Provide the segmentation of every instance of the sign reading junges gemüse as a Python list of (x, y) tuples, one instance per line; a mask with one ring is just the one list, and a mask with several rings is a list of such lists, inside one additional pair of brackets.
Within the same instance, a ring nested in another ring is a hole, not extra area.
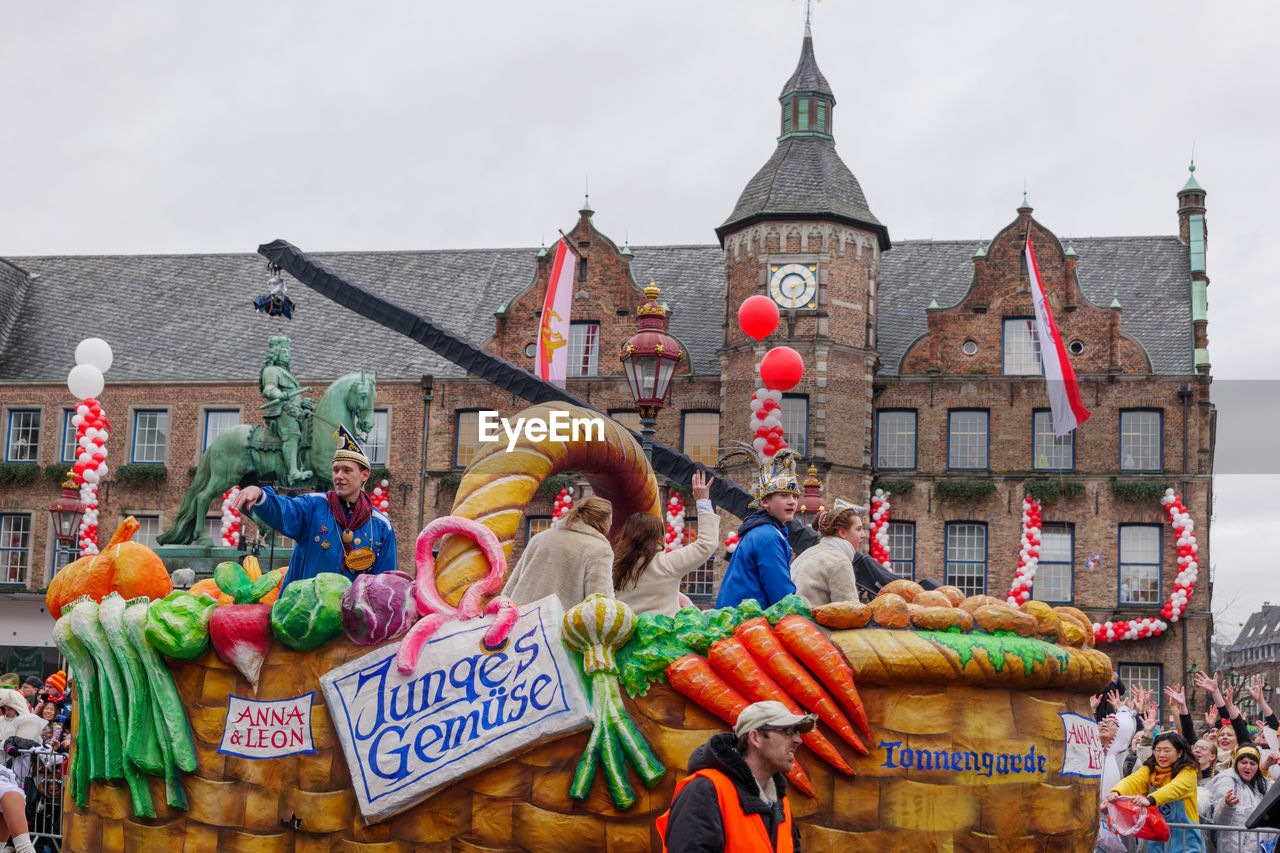
[(320, 680), (348, 763), (357, 799), (366, 820), (379, 820), (408, 808), (456, 779), (482, 767), (497, 764), (531, 744), (589, 727), (589, 706), (572, 663), (559, 635), (563, 613), (555, 596), (523, 607), (505, 646), (494, 653), (485, 648), (481, 638), (491, 622), (488, 618), (447, 623), (423, 647), (414, 671), (404, 676), (394, 666), (399, 644), (388, 645), (328, 672)]

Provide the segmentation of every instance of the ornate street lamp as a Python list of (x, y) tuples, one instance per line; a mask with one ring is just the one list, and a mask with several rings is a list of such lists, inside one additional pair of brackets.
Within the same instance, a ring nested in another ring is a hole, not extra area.
[(811, 464), (808, 469), (806, 478), (803, 484), (804, 495), (801, 506), (802, 510), (808, 517), (820, 512), (823, 507), (821, 496), (822, 483), (817, 477), (818, 472), (815, 465)]
[(678, 341), (666, 333), (666, 309), (656, 301), (661, 291), (652, 280), (644, 292), (648, 301), (638, 308), (638, 331), (623, 345), (620, 357), (631, 392), (641, 419), (643, 448), (647, 458), (652, 459), (652, 443), (657, 414), (664, 405), (676, 367), (683, 357), (682, 349)]
[(80, 523), (86, 508), (84, 503), (78, 499), (79, 488), (72, 477), (72, 472), (68, 471), (68, 479), (62, 483), (62, 495), (51, 504), (49, 508), (58, 544), (65, 548), (72, 548), (77, 540)]

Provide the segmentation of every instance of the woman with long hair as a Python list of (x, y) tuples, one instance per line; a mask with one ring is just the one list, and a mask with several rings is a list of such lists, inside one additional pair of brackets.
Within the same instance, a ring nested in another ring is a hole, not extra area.
[[(1237, 749), (1233, 759), (1232, 767), (1219, 773), (1212, 782), (1209, 791), (1210, 809), (1207, 816), (1216, 824), (1244, 827), (1249, 817), (1261, 801), (1267, 790), (1267, 782), (1260, 768), (1260, 752), (1253, 745), (1244, 745)], [(1220, 830), (1216, 832), (1218, 853), (1242, 853), (1246, 850), (1257, 850), (1260, 842), (1267, 843), (1275, 836), (1262, 836)]]
[[(21, 779), (9, 768), (0, 763), (0, 844), (9, 838), (16, 853), (36, 853), (30, 836), (26, 814), (27, 806), (27, 796)], [(0, 745), (6, 750), (24, 748), (26, 743), (39, 736), (42, 721), (30, 712), (27, 702), (20, 692), (0, 687)]]
[(816, 516), (812, 526), (822, 537), (819, 543), (796, 557), (791, 566), (791, 575), (798, 594), (814, 607), (837, 601), (858, 601), (859, 597), (854, 568), (854, 562), (866, 537), (862, 519), (863, 508), (837, 499), (832, 509), (821, 512)]
[(566, 611), (596, 592), (613, 598), (612, 572), (613, 550), (607, 535), (612, 522), (612, 504), (596, 494), (582, 500), (551, 528), (531, 537), (507, 580), (502, 592), (518, 605), (530, 604), (554, 593)]
[[(1131, 797), (1141, 807), (1156, 806), (1168, 823), (1199, 823), (1197, 804), (1197, 763), (1184, 739), (1177, 732), (1167, 731), (1154, 736), (1151, 755), (1134, 772), (1117, 783), (1107, 794), (1107, 802), (1113, 802), (1123, 796)], [(1148, 841), (1147, 853), (1204, 853), (1204, 842), (1200, 830), (1172, 828), (1170, 840), (1166, 842)]]
[(650, 513), (638, 513), (629, 517), (616, 543), (612, 574), (615, 597), (630, 606), (635, 613), (652, 612), (673, 615), (677, 612), (680, 581), (685, 575), (706, 563), (717, 547), (719, 528), (719, 517), (715, 512), (709, 497), (712, 478), (700, 471), (693, 475), (691, 486), (697, 509), (697, 540), (670, 552), (663, 552), (665, 532), (663, 520)]

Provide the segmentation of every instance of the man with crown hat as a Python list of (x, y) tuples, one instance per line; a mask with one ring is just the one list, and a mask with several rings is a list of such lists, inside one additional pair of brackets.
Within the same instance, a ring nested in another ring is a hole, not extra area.
[(787, 526), (798, 509), (801, 495), (794, 464), (800, 455), (790, 448), (783, 448), (760, 466), (757, 482), (752, 489), (754, 499), (751, 506), (754, 511), (744, 520), (737, 533), (740, 538), (722, 582), (716, 602), (717, 607), (736, 606), (746, 599), (755, 599), (764, 609), (796, 591), (790, 575), (791, 548), (788, 540)]
[(370, 461), (348, 431), (340, 425), (335, 435), (340, 440), (331, 466), (333, 489), (327, 493), (311, 492), (292, 497), (279, 495), (270, 487), (249, 486), (241, 490), (232, 506), (238, 510), (252, 509), (271, 528), (296, 541), (284, 584), (324, 572), (339, 572), (353, 579), (360, 572), (378, 573), (395, 569), (397, 557), (395, 534), (388, 517), (374, 508), (363, 486), (371, 471)]

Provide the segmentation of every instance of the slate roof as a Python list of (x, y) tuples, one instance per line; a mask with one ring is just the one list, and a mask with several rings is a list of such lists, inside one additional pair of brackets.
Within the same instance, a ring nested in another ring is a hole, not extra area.
[[(100, 335), (112, 343), (116, 357), (108, 379), (188, 380), (255, 379), (267, 336), (281, 330), (293, 339), (293, 360), (301, 376), (332, 377), (361, 365), (389, 378), (457, 377), (461, 369), (396, 334), (344, 310), (291, 280), (290, 295), (299, 305), (292, 321), (259, 317), (250, 301), (267, 290), (265, 263), (257, 254), (28, 257), (0, 263), (0, 380), (62, 381), (70, 367), (77, 336)], [(397, 252), (316, 253), (312, 256), (348, 279), (428, 317), (474, 343), (481, 344), (494, 332), (494, 312), (531, 283), (536, 248)], [(1122, 327), (1148, 348), (1156, 373), (1187, 374), (1194, 372), (1188, 252), (1173, 236), (1075, 239), (1081, 285), (1093, 303), (1109, 305), (1116, 285), (1123, 308)], [(883, 375), (894, 375), (907, 346), (927, 329), (925, 310), (935, 289), (940, 306), (957, 303), (973, 278), (971, 257), (980, 241), (901, 241), (882, 256), (878, 332)], [(643, 286), (653, 276), (672, 310), (671, 332), (689, 348), (697, 374), (718, 376), (725, 287), (722, 252), (714, 245), (634, 246), (633, 276)], [(67, 323), (72, 315), (86, 318), (73, 333)]]
[(889, 248), (888, 231), (871, 212), (859, 182), (837, 154), (832, 140), (817, 136), (793, 136), (780, 141), (772, 156), (747, 184), (730, 215), (716, 231), (722, 236), (729, 227), (754, 218), (825, 214), (871, 227), (879, 233), (881, 249)]
[[(1077, 273), (1083, 293), (1095, 304), (1106, 307), (1117, 293), (1122, 307), (1121, 330), (1136, 337), (1151, 357), (1154, 374), (1189, 374), (1194, 372), (1194, 347), (1192, 331), (1188, 249), (1174, 237), (1149, 237), (1079, 238), (1072, 240), (1078, 254)], [(973, 274), (972, 258), (981, 241), (965, 241), (900, 241), (881, 257), (877, 331), (881, 363), (880, 375), (897, 375), (900, 361), (910, 343), (927, 330), (925, 310), (936, 291), (939, 306), (957, 305), (969, 287)]]
[[(9, 319), (15, 329), (10, 341), (0, 336), (0, 379), (61, 381), (71, 365), (76, 334), (102, 336), (113, 344), (115, 359), (108, 379), (190, 380), (256, 379), (267, 336), (280, 331), (292, 337), (292, 360), (301, 376), (335, 376), (360, 366), (387, 377), (460, 376), (465, 373), (452, 363), (382, 327), (339, 308), (288, 277), (289, 294), (298, 306), (292, 320), (262, 317), (252, 309), (251, 299), (268, 291), (265, 261), (257, 254), (29, 257), (18, 260), (33, 278), (5, 279), (6, 264), (0, 260), (0, 333)], [(532, 282), (536, 248), (402, 252), (313, 253), (313, 257), (342, 276), (426, 317), (480, 345), (494, 332), (494, 312)], [(715, 246), (634, 247), (633, 275), (642, 284), (654, 277), (674, 310), (670, 331), (688, 346), (697, 374), (719, 374), (720, 322), (705, 323), (706, 312), (689, 310), (694, 305), (723, 305), (723, 260)], [(92, 305), (75, 313), (86, 318), (76, 332), (50, 334), (51, 330), (66, 329), (72, 306)]]
[(807, 32), (802, 43), (802, 51), (797, 67), (783, 88), (780, 98), (794, 92), (812, 92), (831, 95), (831, 87), (817, 65), (813, 47), (812, 38)]
[(1227, 654), (1239, 652), (1280, 642), (1280, 606), (1264, 605), (1260, 610), (1252, 614), (1242, 628), (1232, 646), (1227, 650)]

